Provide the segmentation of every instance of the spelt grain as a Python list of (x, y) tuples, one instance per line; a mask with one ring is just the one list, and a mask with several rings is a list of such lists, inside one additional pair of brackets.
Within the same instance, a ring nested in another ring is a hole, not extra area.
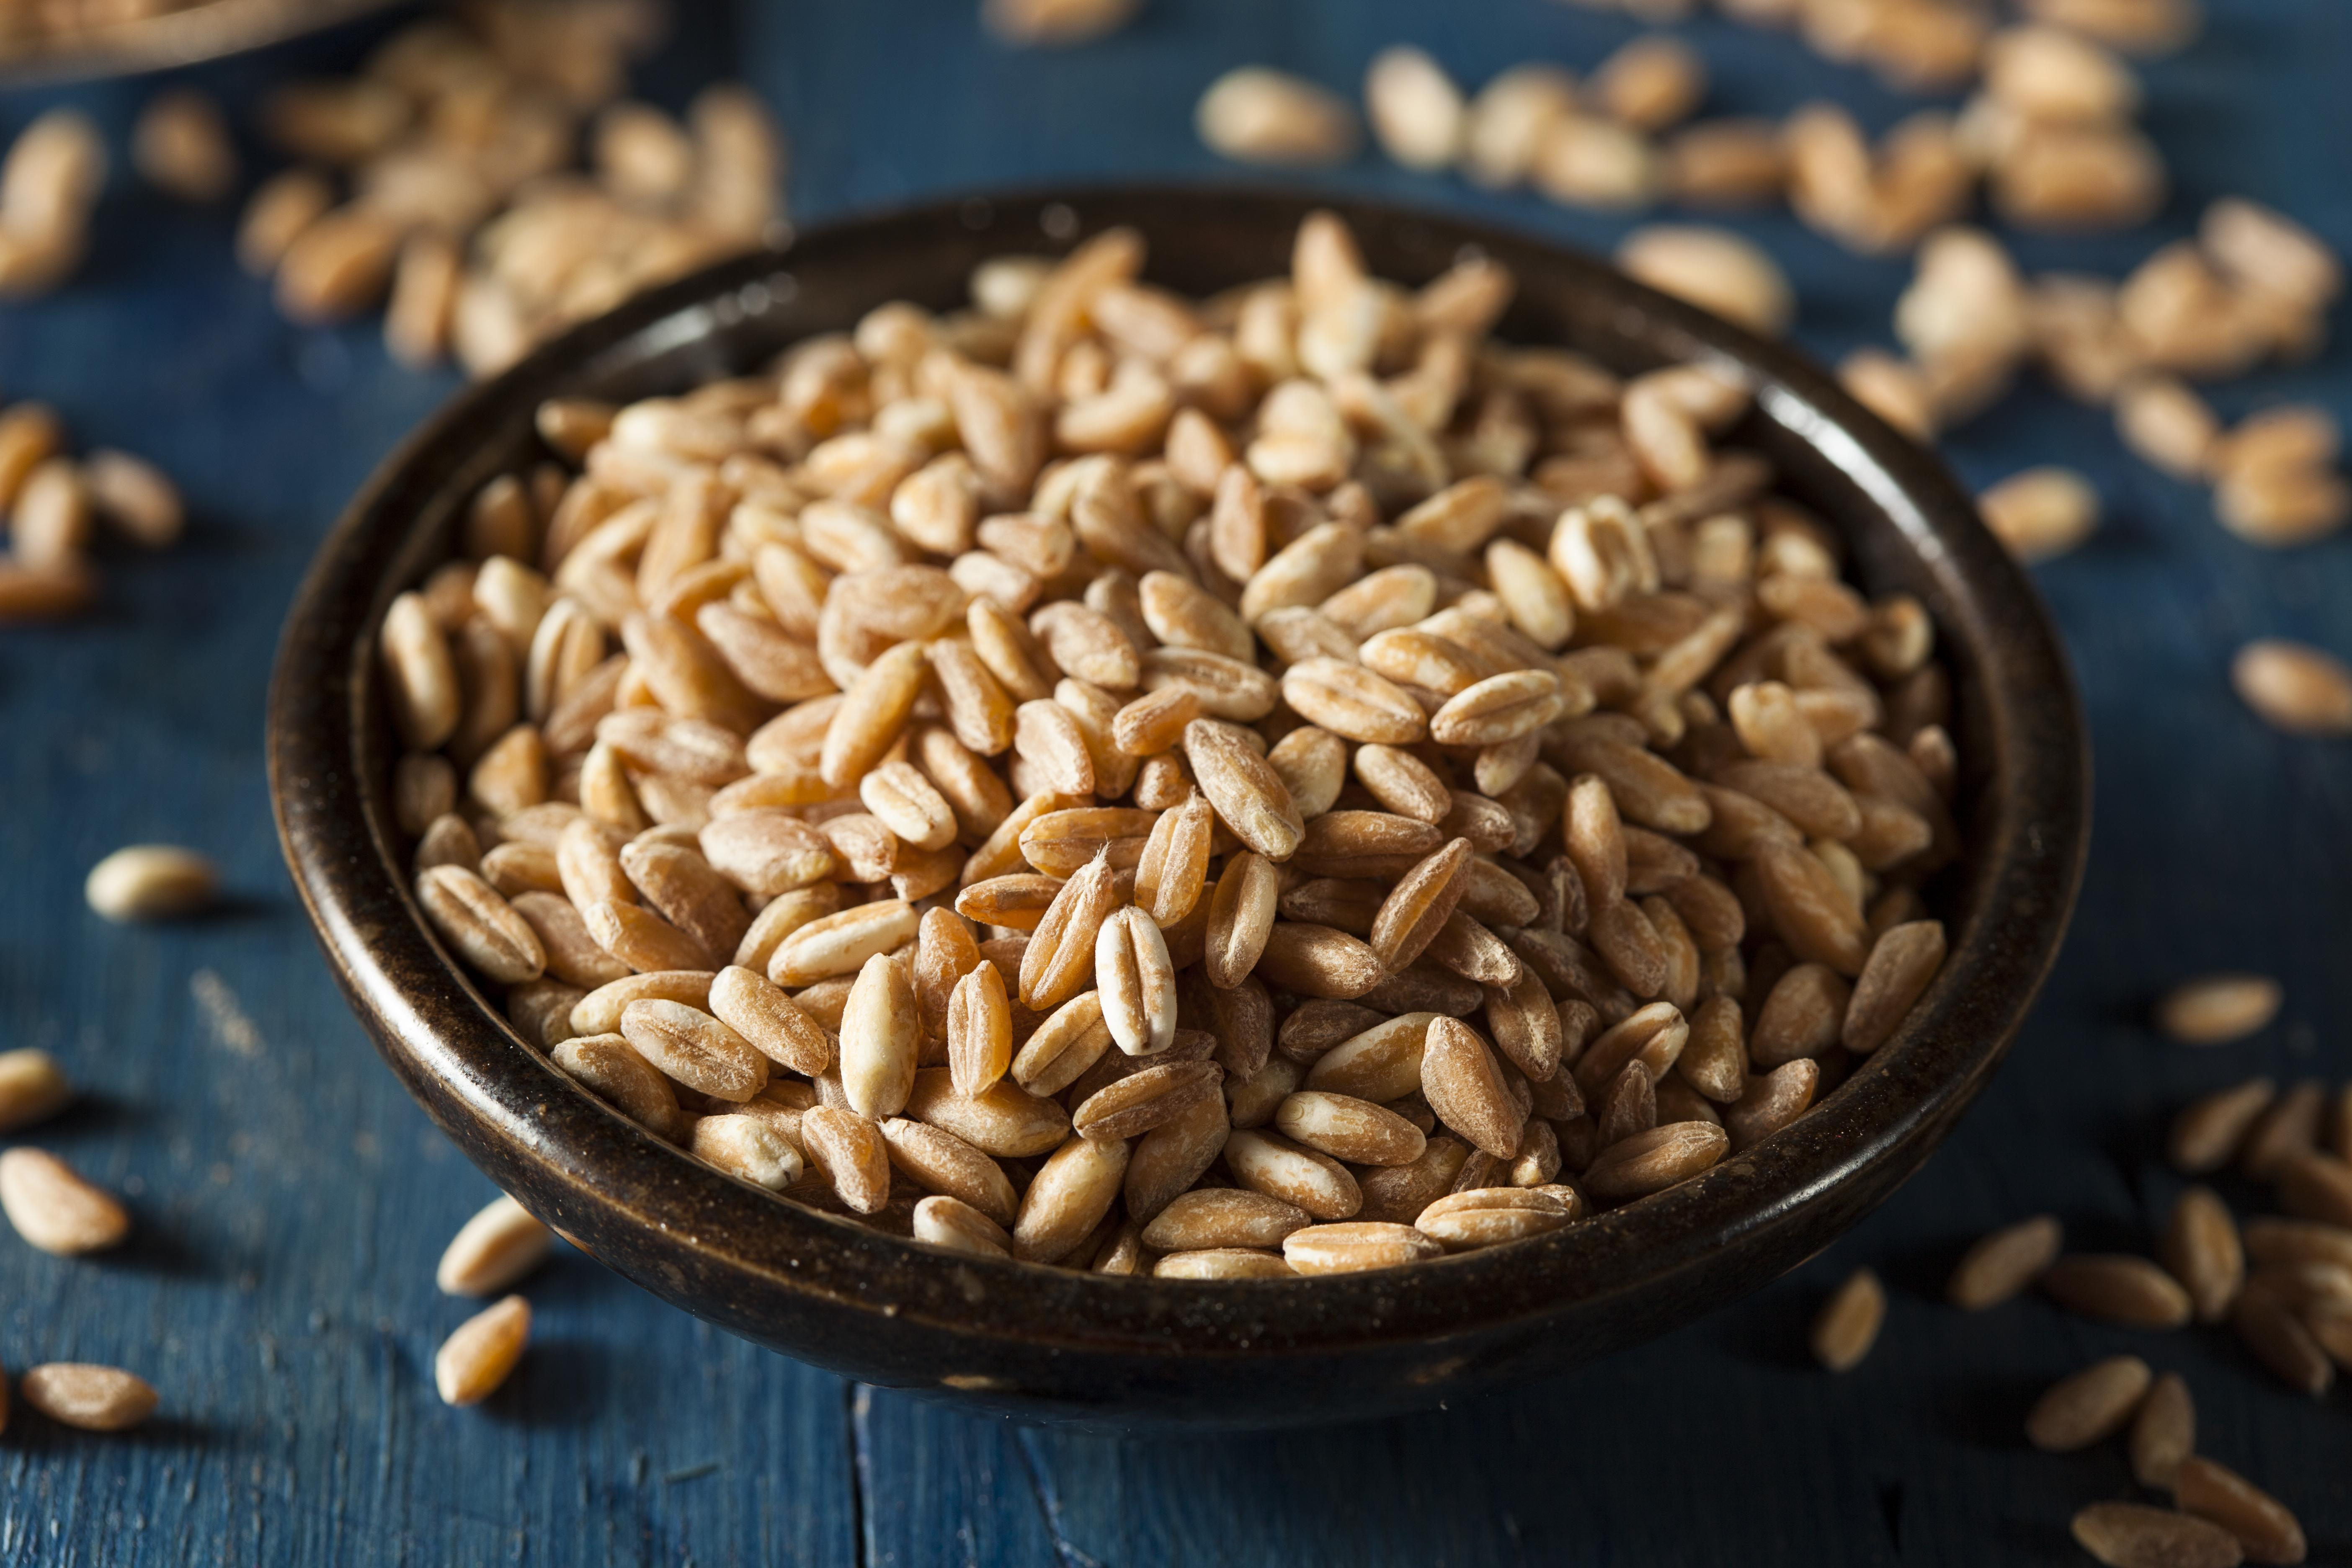
[(2220, 1527), (2184, 1514), (2135, 1503), (2104, 1502), (2088, 1505), (2074, 1515), (2070, 1529), (2079, 1545), (2110, 1568), (2233, 1568), (2244, 1559), (2238, 1542)]
[(2196, 1431), (2195, 1408), (2186, 1384), (2178, 1373), (2168, 1373), (2158, 1379), (2142, 1401), (2131, 1426), (2129, 1447), (2133, 1475), (2145, 1488), (2172, 1489), (2182, 1463), (2193, 1455)]
[(2186, 1325), (2192, 1314), (2191, 1299), (2178, 1282), (2150, 1261), (2125, 1254), (2063, 1256), (2042, 1271), (2040, 1284), (2061, 1305), (2087, 1317), (2136, 1327), (2170, 1329)]
[(435, 1380), (444, 1403), (458, 1406), (477, 1404), (496, 1391), (509, 1378), (527, 1345), (532, 1318), (529, 1305), (520, 1295), (509, 1295), (470, 1319), (443, 1342), (435, 1357)]
[(1885, 1292), (1874, 1272), (1866, 1268), (1856, 1270), (1831, 1295), (1813, 1322), (1811, 1342), (1815, 1358), (1827, 1369), (1836, 1373), (1850, 1371), (1869, 1354), (1884, 1322), (1886, 1308)]
[(1946, 1290), (1948, 1300), (1966, 1310), (1979, 1311), (2013, 1298), (2041, 1277), (2057, 1258), (2063, 1237), (2059, 1222), (2052, 1215), (2037, 1215), (1991, 1233), (1973, 1244), (1956, 1267)]
[(51, 1419), (86, 1431), (120, 1432), (140, 1425), (152, 1414), (160, 1399), (156, 1390), (143, 1380), (121, 1369), (89, 1363), (47, 1363), (26, 1369), (18, 1386), (26, 1403)]
[(2218, 1524), (2237, 1539), (2250, 1561), (2264, 1563), (2294, 1563), (2303, 1562), (2308, 1551), (2305, 1533), (2296, 1517), (2279, 1501), (2216, 1461), (2189, 1454), (2180, 1460), (2171, 1487), (2181, 1512)]
[(2151, 1383), (2153, 1375), (2144, 1360), (2126, 1355), (2101, 1361), (2055, 1384), (2036, 1401), (2025, 1422), (2026, 1436), (2035, 1447), (2051, 1452), (2072, 1452), (2090, 1446), (2119, 1431), (2137, 1409)]

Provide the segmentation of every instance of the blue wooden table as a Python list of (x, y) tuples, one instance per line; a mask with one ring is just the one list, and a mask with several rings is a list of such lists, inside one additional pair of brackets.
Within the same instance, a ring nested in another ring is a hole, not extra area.
[[(433, 1347), (468, 1310), (431, 1286), (438, 1249), (491, 1190), (397, 1089), (332, 988), (289, 890), (265, 801), (260, 711), (278, 622), (314, 543), (370, 469), (455, 384), (390, 365), (371, 331), (289, 328), (227, 258), (230, 216), (174, 207), (117, 175), (81, 277), (39, 305), (0, 308), (0, 393), (51, 401), (81, 443), (128, 446), (166, 465), (193, 502), (190, 537), (169, 555), (110, 561), (104, 607), (85, 621), (0, 637), (0, 1044), (53, 1050), (88, 1091), (78, 1109), (28, 1136), (131, 1199), (136, 1239), (93, 1262), (54, 1259), (0, 1234), (0, 1363), (92, 1359), (138, 1369), (163, 1391), (159, 1416), (128, 1436), (83, 1436), (20, 1410), (0, 1443), (0, 1563), (1951, 1563), (2081, 1562), (2064, 1523), (2084, 1502), (2133, 1494), (2118, 1446), (2063, 1458), (2026, 1448), (2020, 1419), (2039, 1388), (2091, 1358), (2129, 1349), (2189, 1379), (2206, 1449), (2295, 1506), (2323, 1562), (2352, 1556), (2352, 1400), (2316, 1405), (2281, 1390), (2223, 1335), (2105, 1330), (2029, 1299), (1970, 1318), (1940, 1304), (1942, 1278), (1969, 1237), (2030, 1211), (2063, 1214), (2077, 1244), (2145, 1250), (2179, 1184), (2158, 1157), (2164, 1122), (2183, 1099), (2252, 1073), (2352, 1077), (2352, 750), (2266, 731), (2228, 693), (2227, 654), (2252, 635), (2297, 635), (2352, 654), (2352, 541), (2263, 555), (2220, 531), (2202, 495), (2122, 458), (2102, 416), (2032, 389), (1950, 441), (1972, 482), (2052, 459), (2090, 471), (2110, 507), (2097, 540), (2040, 574), (2079, 662), (2100, 769), (2095, 858), (2071, 946), (2011, 1065), (1928, 1170), (1843, 1243), (1746, 1304), (1566, 1381), (1378, 1426), (1255, 1437), (1128, 1441), (1000, 1425), (841, 1382), (727, 1338), (567, 1252), (530, 1283), (537, 1337), (514, 1382), (480, 1409), (442, 1407), (428, 1375)], [(1419, 40), (1470, 82), (1529, 57), (1589, 67), (1633, 26), (1546, 0), (1153, 0), (1129, 33), (1068, 55), (1016, 55), (977, 32), (971, 0), (754, 5), (697, 5), (642, 84), (673, 106), (715, 74), (742, 73), (773, 99), (794, 136), (793, 210), (803, 222), (950, 189), (1215, 169), (1189, 130), (1202, 84), (1244, 59), (1287, 65), (1349, 90), (1378, 47)], [(2227, 190), (2271, 200), (2352, 250), (2352, 8), (2336, 0), (2211, 0), (2214, 25), (2191, 54), (2150, 68), (2151, 126), (2177, 175), (2163, 238)], [(1832, 94), (1879, 127), (1913, 107), (1784, 38), (1703, 20), (1686, 28), (1717, 71), (1710, 111), (1772, 113)], [(203, 846), (228, 868), (227, 907), (194, 925), (124, 931), (83, 908), (83, 872), (120, 843), (163, 839)], [(1776, 216), (1749, 223), (1798, 279), (1806, 342), (1826, 354), (1884, 337), (1906, 264), (1856, 259)], [(2143, 1025), (2146, 999), (2185, 970), (2228, 965), (2279, 973), (2289, 995), (2283, 1020), (2251, 1043), (2202, 1053), (2160, 1043)], [(1867, 1261), (1890, 1281), (1890, 1321), (1873, 1358), (1843, 1378), (1808, 1363), (1804, 1327), (1829, 1284)], [(1330, 185), (1458, 208), (1605, 247), (1623, 226), (1392, 170), (1366, 157)], [(346, 68), (380, 28), (362, 27), (192, 74), (236, 102), (285, 73)], [(2352, 353), (2223, 389), (2224, 411), (2311, 396), (2352, 420)], [(0, 133), (68, 96), (121, 137), (143, 85), (0, 97)], [(2026, 264), (2123, 269), (2154, 247), (2147, 237), (2021, 245)]]

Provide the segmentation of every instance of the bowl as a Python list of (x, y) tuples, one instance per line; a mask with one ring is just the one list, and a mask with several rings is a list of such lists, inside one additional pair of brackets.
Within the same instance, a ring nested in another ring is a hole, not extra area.
[[(1809, 362), (1549, 242), (1424, 213), (1260, 190), (1121, 189), (967, 199), (847, 222), (699, 273), (587, 323), (456, 399), (382, 467), (320, 549), (284, 629), (270, 701), (269, 777), (284, 851), (334, 973), (395, 1075), (470, 1159), (535, 1214), (647, 1290), (734, 1332), (845, 1375), (1008, 1415), (1131, 1428), (1273, 1426), (1391, 1413), (1562, 1370), (1665, 1331), (1748, 1294), (1814, 1254), (1886, 1197), (1941, 1142), (2002, 1059), (2057, 952), (2082, 876), (2089, 821), (2084, 731), (2066, 661), (2037, 595), (1939, 460), (1866, 413)], [(1285, 269), (1296, 225), (1316, 205), (1341, 213), (1379, 275), (1417, 283), (1475, 246), (1516, 269), (1521, 288), (1500, 337), (1572, 346), (1625, 372), (1693, 359), (1738, 362), (1758, 388), (1753, 411), (1730, 438), (1772, 458), (1787, 489), (1842, 531), (1866, 587), (1913, 593), (1930, 609), (1953, 679), (1967, 858), (1940, 890), (1949, 961), (1898, 1034), (1807, 1117), (1695, 1180), (1550, 1236), (1400, 1269), (1307, 1279), (1213, 1282), (1110, 1278), (946, 1255), (804, 1209), (699, 1163), (619, 1116), (556, 1070), (437, 943), (412, 899), (388, 793), (395, 743), (376, 671), (374, 638), (392, 597), (441, 562), (475, 489), (538, 449), (532, 411), (551, 395), (637, 398), (746, 371), (806, 334), (842, 328), (892, 298), (953, 307), (974, 264), (995, 254), (1054, 249), (1114, 224), (1145, 234), (1151, 279), (1197, 295)]]

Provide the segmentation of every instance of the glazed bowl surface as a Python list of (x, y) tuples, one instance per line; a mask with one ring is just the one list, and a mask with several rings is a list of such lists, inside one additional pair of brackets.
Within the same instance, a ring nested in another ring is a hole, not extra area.
[[(1816, 365), (1551, 243), (1426, 213), (1255, 190), (1129, 188), (971, 198), (844, 223), (695, 275), (583, 326), (457, 398), (382, 467), (323, 545), (285, 626), (270, 703), (269, 781), (286, 855), (331, 966), (393, 1071), (454, 1141), (501, 1186), (595, 1257), (656, 1294), (732, 1331), (845, 1375), (1011, 1415), (1116, 1427), (1235, 1427), (1329, 1421), (1407, 1409), (1559, 1371), (1657, 1335), (1751, 1292), (1816, 1253), (1886, 1197), (1940, 1142), (2001, 1061), (2060, 947), (2088, 847), (2088, 759), (2071, 675), (2041, 602), (1940, 461), (1862, 410)], [(1737, 363), (1757, 389), (1754, 409), (1728, 438), (1771, 459), (1785, 489), (1843, 533), (1864, 590), (1915, 594), (1930, 610), (1952, 679), (1966, 858), (1932, 891), (1951, 938), (1948, 963), (1895, 1037), (1793, 1126), (1688, 1183), (1550, 1236), (1405, 1268), (1307, 1279), (1209, 1282), (1107, 1277), (951, 1256), (805, 1209), (708, 1166), (626, 1121), (556, 1070), (434, 938), (413, 899), (388, 789), (396, 746), (376, 669), (375, 637), (390, 601), (447, 557), (468, 500), (485, 481), (540, 457), (533, 410), (553, 395), (633, 400), (749, 371), (811, 333), (844, 330), (887, 300), (958, 307), (973, 265), (993, 255), (1053, 251), (1117, 224), (1143, 232), (1149, 279), (1197, 296), (1285, 270), (1298, 219), (1318, 205), (1349, 219), (1376, 274), (1414, 285), (1475, 247), (1515, 269), (1519, 293), (1497, 336), (1575, 348), (1623, 373), (1693, 359)]]

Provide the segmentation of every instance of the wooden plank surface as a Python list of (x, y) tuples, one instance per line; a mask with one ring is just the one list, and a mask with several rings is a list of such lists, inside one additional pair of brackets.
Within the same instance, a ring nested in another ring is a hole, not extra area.
[[(2083, 1502), (2133, 1494), (2118, 1448), (2054, 1458), (2025, 1448), (2018, 1424), (2037, 1389), (2090, 1357), (2129, 1349), (2189, 1378), (2207, 1449), (2295, 1506), (2323, 1562), (2352, 1555), (2352, 1408), (2289, 1395), (2214, 1331), (2160, 1336), (2091, 1326), (2032, 1300), (1969, 1318), (1939, 1304), (1943, 1274), (1974, 1234), (2036, 1209), (2063, 1214), (2077, 1244), (2144, 1249), (2179, 1185), (2158, 1158), (2164, 1121), (2184, 1098), (2253, 1072), (2351, 1077), (2352, 753), (2264, 731), (2227, 692), (2228, 651), (2273, 631), (2352, 651), (2352, 552), (2343, 542), (2266, 556), (2220, 532), (2202, 496), (2121, 458), (2101, 416), (2035, 388), (1953, 438), (1954, 460), (1973, 482), (2053, 459), (2092, 472), (2111, 509), (2099, 539), (2040, 576), (2075, 651), (2100, 772), (2093, 870), (2071, 947), (2015, 1058), (1943, 1154), (1860, 1231), (1747, 1304), (1566, 1381), (1390, 1423), (1264, 1436), (1135, 1440), (1020, 1428), (845, 1384), (720, 1335), (568, 1252), (529, 1286), (540, 1325), (521, 1373), (482, 1409), (445, 1410), (428, 1379), (432, 1348), (466, 1311), (430, 1286), (439, 1247), (491, 1188), (440, 1139), (378, 1064), (320, 963), (278, 858), (262, 782), (260, 706), (278, 620), (316, 539), (373, 465), (455, 383), (390, 367), (369, 331), (288, 328), (226, 258), (229, 216), (173, 208), (117, 174), (82, 276), (52, 300), (0, 309), (0, 393), (57, 405), (80, 445), (125, 445), (163, 462), (193, 500), (191, 537), (165, 557), (110, 559), (105, 607), (68, 626), (0, 631), (0, 1042), (54, 1050), (88, 1090), (79, 1108), (27, 1136), (131, 1198), (137, 1240), (96, 1262), (53, 1259), (0, 1235), (0, 1363), (87, 1358), (136, 1368), (163, 1392), (157, 1420), (124, 1438), (69, 1433), (19, 1408), (0, 1443), (0, 1563), (1354, 1564), (2080, 1563), (2063, 1522)], [(947, 189), (1140, 174), (1213, 175), (1188, 127), (1199, 86), (1230, 63), (1263, 58), (1348, 88), (1380, 45), (1413, 38), (1471, 82), (1528, 57), (1587, 67), (1633, 28), (1549, 0), (1486, 0), (1441, 9), (1393, 0), (1152, 0), (1134, 30), (1081, 52), (1022, 56), (979, 36), (967, 0), (746, 4), (695, 8), (646, 85), (671, 105), (719, 70), (740, 70), (776, 100), (795, 137), (794, 212), (804, 221)], [(2150, 118), (2177, 178), (2165, 238), (2225, 190), (2273, 200), (2352, 249), (2350, 13), (2336, 0), (2210, 0), (2215, 23), (2192, 54), (2149, 68)], [(1687, 27), (1717, 75), (1710, 111), (1768, 113), (1832, 94), (1881, 127), (1912, 106), (1787, 39), (1704, 20)], [(126, 931), (87, 913), (79, 880), (106, 850), (146, 838), (199, 844), (229, 868), (228, 907), (194, 925)], [(1743, 222), (1792, 268), (1814, 348), (1882, 340), (1905, 264), (1855, 259), (1774, 215)], [(2253, 1042), (2203, 1053), (2160, 1044), (2143, 1026), (2147, 996), (2190, 968), (2263, 967), (2287, 982), (2286, 1016)], [(1805, 1361), (1804, 1324), (1829, 1285), (1864, 1261), (1886, 1275), (1895, 1304), (1877, 1352), (1843, 1379)], [(1626, 226), (1395, 172), (1363, 159), (1330, 184), (1446, 205), (1606, 247)], [(2294, 395), (2352, 415), (2352, 356), (2335, 347), (2217, 394), (2228, 414)], [(283, 74), (342, 68), (373, 35), (364, 27), (194, 75), (240, 104)], [(68, 97), (121, 135), (143, 89), (117, 85), (0, 99), (0, 133)], [(2024, 243), (2029, 267), (2126, 268), (2153, 238)]]

